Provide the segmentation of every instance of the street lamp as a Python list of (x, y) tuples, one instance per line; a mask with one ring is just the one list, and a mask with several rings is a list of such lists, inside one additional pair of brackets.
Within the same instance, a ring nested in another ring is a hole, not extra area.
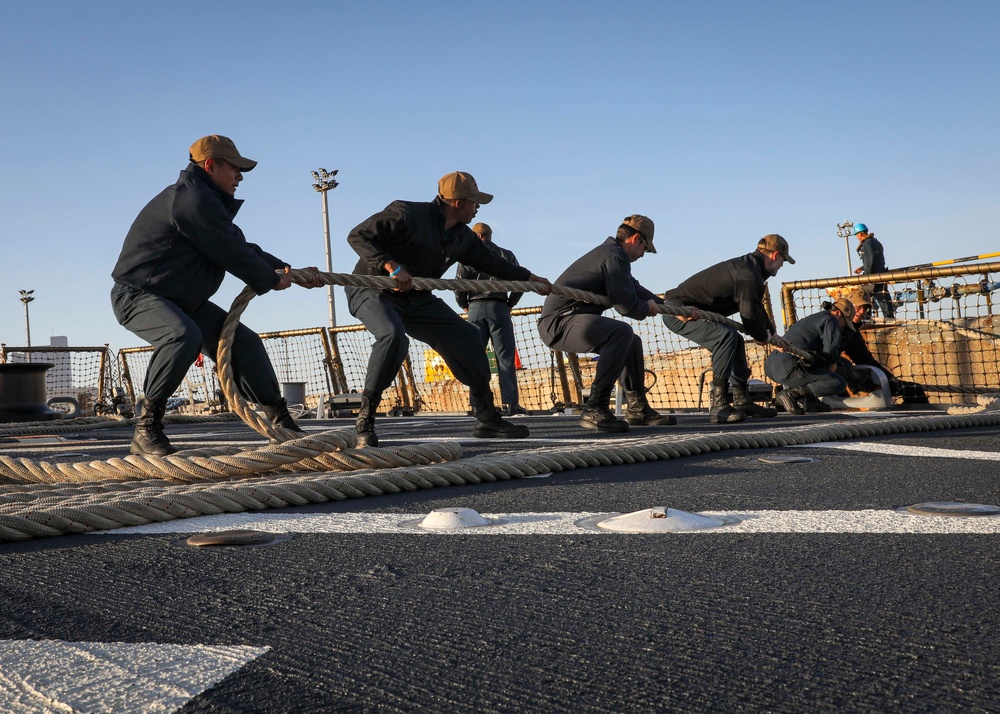
[(845, 221), (845, 222), (837, 224), (837, 235), (844, 238), (847, 257), (848, 269), (848, 275), (853, 274), (853, 271), (851, 258), (850, 239), (853, 235), (854, 226), (853, 222)]
[(28, 303), (34, 300), (33, 296), (33, 290), (20, 290), (20, 300), (24, 305), (26, 335), (27, 347), (31, 347), (30, 327), (29, 316)]
[[(327, 192), (340, 184), (334, 177), (339, 173), (336, 169), (330, 172), (323, 168), (310, 172), (314, 180), (313, 188), (322, 195), (322, 204), (324, 227), (326, 258), (326, 269), (328, 273), (332, 272), (332, 261), (329, 218)], [(330, 328), (336, 327), (336, 320), (333, 285), (328, 284), (328, 299)]]

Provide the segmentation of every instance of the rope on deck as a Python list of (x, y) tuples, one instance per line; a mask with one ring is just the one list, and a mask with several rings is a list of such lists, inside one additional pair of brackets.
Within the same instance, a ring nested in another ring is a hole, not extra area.
[[(352, 432), (334, 430), (302, 438), (299, 433), (275, 427), (252, 410), (236, 388), (231, 365), (232, 342), (239, 319), (255, 293), (248, 287), (237, 297), (223, 327), (217, 361), (220, 385), (234, 412), (254, 430), (281, 444), (249, 451), (210, 449), (184, 452), (165, 457), (132, 456), (103, 462), (49, 463), (0, 456), (0, 481), (15, 482), (14, 486), (0, 486), (0, 542), (93, 531), (203, 515), (285, 507), (426, 488), (488, 482), (587, 467), (653, 461), (729, 449), (769, 448), (869, 436), (1000, 424), (1000, 410), (974, 414), (884, 419), (683, 437), (671, 436), (616, 441), (608, 446), (552, 448), (457, 461), (462, 452), (457, 444), (440, 443), (400, 449), (350, 449), (357, 442)], [(414, 278), (415, 289), (496, 289), (540, 292), (545, 286), (530, 282), (434, 280)], [(322, 273), (324, 282), (391, 289), (395, 282), (387, 277)], [(554, 293), (604, 305), (608, 298), (554, 285)], [(662, 314), (690, 316), (690, 308), (660, 304)], [(328, 471), (355, 470), (349, 475), (294, 476), (299, 471)], [(742, 327), (727, 318), (699, 311), (700, 318)], [(314, 275), (298, 269), (291, 274), (297, 283), (308, 283)], [(780, 337), (770, 343), (796, 354)], [(108, 479), (129, 480), (133, 483), (108, 483)], [(65, 483), (92, 482), (87, 486), (70, 486)], [(192, 486), (195, 482), (231, 482)]]
[(977, 406), (953, 406), (948, 408), (947, 413), (951, 415), (970, 414), (977, 413), (989, 410), (1000, 410), (1000, 394), (993, 393), (989, 394), (982, 394), (977, 397)]
[[(511, 281), (495, 280), (489, 281), (458, 279), (438, 279), (414, 277), (412, 283), (414, 290), (433, 290), (483, 292), (494, 291), (543, 293), (547, 286), (541, 283), (530, 281)], [(319, 276), (326, 284), (350, 287), (364, 287), (382, 289), (394, 289), (398, 283), (388, 276), (375, 276), (320, 272)], [(612, 301), (606, 296), (565, 286), (552, 284), (550, 289), (552, 294), (605, 307), (612, 307)], [(698, 318), (724, 325), (745, 334), (749, 334), (741, 323), (713, 312), (697, 309)], [(669, 302), (656, 305), (660, 314), (689, 318), (694, 315), (696, 309)], [(781, 336), (773, 334), (767, 343), (801, 358), (808, 358), (813, 355), (790, 344)], [(307, 285), (316, 272), (294, 268), (289, 272), (294, 282)]]
[(658, 461), (733, 449), (765, 449), (887, 435), (1000, 425), (1000, 410), (964, 415), (937, 415), (897, 418), (854, 420), (836, 423), (688, 436), (660, 436), (651, 438), (615, 440), (585, 448), (574, 446), (488, 455), (446, 463), (339, 474), (253, 478), (205, 485), (165, 484), (161, 481), (140, 481), (130, 484), (100, 482), (83, 486), (58, 485), (29, 488), (22, 486), (0, 486), (0, 541), (13, 541), (118, 528), (199, 516), (254, 511), (433, 488), (494, 482), (582, 468)]

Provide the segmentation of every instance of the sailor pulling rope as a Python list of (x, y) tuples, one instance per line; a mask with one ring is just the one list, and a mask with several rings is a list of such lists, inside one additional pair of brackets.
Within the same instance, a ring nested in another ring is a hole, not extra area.
[[(411, 286), (416, 290), (472, 291), (499, 290), (515, 292), (533, 292), (541, 294), (549, 291), (547, 285), (532, 281), (486, 281), (451, 279), (438, 279), (414, 277)], [(391, 277), (319, 272), (318, 277), (327, 284), (348, 287), (364, 287), (382, 289), (396, 289), (396, 282)], [(686, 318), (702, 319), (723, 324), (747, 335), (742, 324), (722, 315), (666, 302), (657, 305), (659, 313)], [(552, 283), (550, 293), (611, 308), (611, 301), (605, 296)], [(780, 335), (770, 335), (767, 344), (803, 359), (810, 359), (813, 355), (790, 344)], [(317, 273), (310, 270), (292, 269), (290, 273), (294, 283), (304, 286), (312, 285)]]

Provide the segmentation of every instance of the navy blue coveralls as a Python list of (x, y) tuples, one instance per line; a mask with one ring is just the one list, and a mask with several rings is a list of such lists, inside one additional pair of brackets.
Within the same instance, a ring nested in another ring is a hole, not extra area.
[[(644, 371), (642, 341), (627, 322), (601, 316), (606, 307), (553, 294), (546, 297), (538, 324), (538, 332), (544, 343), (552, 349), (571, 353), (598, 354), (599, 358), (591, 390), (592, 396), (609, 394), (619, 376), (627, 391), (644, 391), (643, 381)], [(649, 317), (648, 300), (663, 301), (632, 277), (630, 263), (624, 248), (612, 236), (570, 265), (556, 281), (556, 285), (574, 288), (608, 297), (619, 314), (638, 320)]]
[[(488, 361), (478, 329), (464, 320), (442, 300), (429, 291), (413, 290), (402, 292), (372, 288), (347, 287), (349, 311), (375, 336), (365, 381), (364, 395), (377, 403), (385, 389), (390, 386), (407, 354), (409, 343), (407, 334), (426, 343), (440, 354), (457, 379), (470, 388), (470, 401), (476, 413), (493, 405)], [(493, 254), (467, 225), (457, 224), (445, 231), (444, 202), (439, 197), (430, 202), (395, 201), (353, 229), (346, 240), (360, 257), (353, 274), (387, 276), (384, 266), (390, 259), (401, 265), (413, 277), (440, 278), (451, 265), (460, 262), (502, 279), (524, 281), (531, 277), (530, 271)]]
[[(201, 167), (192, 163), (180, 173), (179, 180), (152, 199), (141, 211), (130, 228), (113, 272), (112, 305), (118, 323), (155, 347), (145, 376), (144, 397), (153, 400), (167, 400), (177, 389), (200, 352), (216, 358), (218, 342), (227, 311), (209, 301), (229, 271), (260, 295), (270, 290), (281, 280), (275, 271), (288, 265), (245, 239), (243, 232), (233, 221), (243, 201), (220, 190)], [(257, 333), (240, 324), (235, 333), (231, 363), (239, 390), (245, 398), (266, 405), (280, 398), (280, 389), (271, 362)]]
[(813, 362), (808, 366), (792, 354), (776, 350), (765, 359), (764, 370), (768, 378), (788, 388), (804, 388), (807, 393), (814, 397), (837, 395), (847, 389), (847, 380), (835, 371), (831, 371), (829, 367), (835, 365), (840, 355), (842, 336), (840, 325), (837, 317), (824, 310), (797, 321), (785, 332), (784, 337), (791, 345), (815, 354)]
[[(718, 263), (690, 277), (675, 288), (664, 293), (666, 301), (727, 316), (739, 313), (744, 329), (755, 339), (764, 343), (775, 327), (764, 309), (763, 299), (765, 282), (770, 275), (764, 268), (763, 256), (758, 250), (749, 254)], [(682, 321), (673, 316), (663, 314), (663, 321), (671, 331), (709, 350), (712, 356), (713, 381), (716, 385), (725, 386), (732, 382), (735, 386), (746, 387), (751, 373), (746, 354), (745, 338), (739, 331), (726, 325), (705, 320)]]
[[(888, 270), (885, 262), (883, 245), (871, 234), (869, 237), (860, 242), (856, 249), (862, 260), (862, 273), (866, 275), (878, 274)], [(873, 292), (872, 297), (884, 318), (893, 318), (895, 309), (890, 294), (887, 290), (887, 283), (873, 284)]]

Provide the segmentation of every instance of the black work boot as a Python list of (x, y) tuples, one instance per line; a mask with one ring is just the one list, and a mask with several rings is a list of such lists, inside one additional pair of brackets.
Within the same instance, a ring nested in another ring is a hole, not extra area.
[(506, 439), (525, 438), (529, 436), (529, 429), (523, 425), (510, 423), (501, 418), (494, 405), (491, 403), (486, 406), (476, 410), (476, 424), (473, 435), (477, 438), (491, 438)]
[(645, 393), (637, 391), (631, 391), (625, 390), (627, 405), (625, 413), (625, 421), (631, 426), (653, 426), (676, 425), (676, 419), (673, 415), (661, 414), (649, 406)]
[(803, 388), (784, 388), (775, 395), (775, 400), (787, 413), (795, 415), (803, 415), (805, 410), (801, 402), (808, 396)]
[(361, 406), (360, 406), (354, 430), (357, 440), (356, 448), (373, 447), (378, 447), (378, 437), (375, 431), (374, 423), (376, 414), (380, 399), (373, 398), (363, 393)]
[(747, 385), (743, 385), (733, 384), (733, 393), (734, 399), (733, 404), (734, 408), (744, 413), (747, 417), (758, 418), (768, 418), (777, 416), (777, 410), (773, 408), (761, 406), (750, 399)]
[(805, 413), (824, 413), (832, 411), (832, 407), (811, 394), (807, 393), (803, 406)]
[(608, 433), (620, 433), (628, 431), (629, 427), (627, 422), (617, 419), (609, 409), (610, 393), (610, 388), (598, 391), (592, 387), (590, 395), (581, 413), (580, 426), (587, 429)]
[[(296, 423), (288, 411), (287, 402), (285, 398), (280, 398), (266, 404), (261, 405), (265, 414), (273, 426), (287, 429), (305, 436), (305, 432)], [(276, 445), (283, 442), (276, 439), (270, 439), (271, 445)]]
[(746, 414), (743, 411), (733, 408), (730, 403), (727, 384), (713, 384), (711, 393), (710, 422), (714, 424), (743, 422), (746, 418)]
[(130, 447), (130, 453), (137, 455), (164, 456), (176, 453), (177, 449), (172, 446), (163, 432), (162, 421), (166, 406), (166, 400), (153, 400), (144, 398), (140, 403), (141, 411)]

